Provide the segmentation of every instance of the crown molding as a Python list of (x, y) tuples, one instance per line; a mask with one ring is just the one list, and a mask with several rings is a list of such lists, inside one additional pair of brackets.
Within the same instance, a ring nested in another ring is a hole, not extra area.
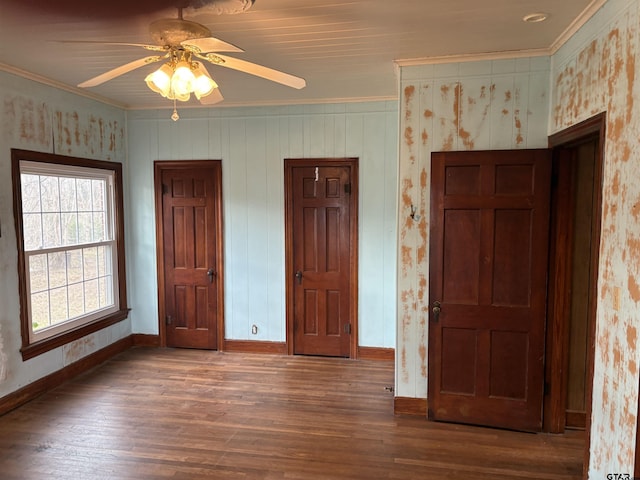
[[(250, 107), (268, 107), (287, 106), (310, 105), (339, 104), (376, 102), (393, 101), (398, 101), (398, 95), (390, 95), (388, 96), (362, 97), (330, 98), (290, 100), (258, 101), (236, 102), (224, 102), (212, 105), (182, 105), (178, 104), (178, 110), (200, 109), (205, 108), (218, 109), (227, 108)], [(173, 104), (164, 107), (156, 106), (127, 106), (126, 110), (133, 111), (156, 110), (173, 109)]]
[(407, 59), (398, 59), (393, 62), (400, 67), (437, 64), (454, 63), (458, 63), (476, 61), (499, 60), (518, 58), (535, 57), (547, 56), (551, 53), (549, 49), (545, 48), (543, 49), (533, 49), (512, 51), (492, 52), (487, 52), (472, 54), (460, 54), (430, 57)]
[(0, 62), (0, 71), (15, 75), (38, 83), (64, 91), (112, 106), (122, 109), (127, 109), (126, 105), (122, 103), (116, 102), (103, 96), (97, 95), (86, 90), (70, 86), (65, 84), (31, 72), (29, 72)]
[(558, 37), (551, 45), (549, 48), (551, 54), (555, 54), (586, 22), (592, 18), (595, 14), (608, 0), (592, 0), (590, 3)]

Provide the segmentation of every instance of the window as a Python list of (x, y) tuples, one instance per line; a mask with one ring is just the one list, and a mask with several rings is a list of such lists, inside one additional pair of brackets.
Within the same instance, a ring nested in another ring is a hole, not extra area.
[(12, 149), (12, 165), (19, 258), (20, 292), (23, 348), (23, 358), (30, 358), (124, 319), (127, 315), (124, 260), (122, 196), (122, 170), (120, 164)]

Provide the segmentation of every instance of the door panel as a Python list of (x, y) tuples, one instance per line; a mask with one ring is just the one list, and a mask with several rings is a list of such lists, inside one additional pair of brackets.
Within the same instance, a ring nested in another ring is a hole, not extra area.
[(525, 430), (540, 430), (542, 421), (543, 369), (550, 173), (550, 156), (546, 150), (436, 153), (432, 154), (430, 281), (430, 300), (435, 309), (430, 313), (429, 336), (429, 416), (436, 420), (486, 425)]
[(298, 354), (337, 356), (350, 356), (355, 292), (351, 280), (354, 270), (351, 256), (354, 249), (352, 230), (354, 213), (352, 205), (351, 190), (353, 167), (346, 162), (323, 160), (288, 161), (289, 168), (288, 203), (289, 215), (287, 220), (290, 234), (290, 265), (292, 269), (289, 279), (293, 285), (291, 298), (293, 339), (293, 353)]
[(159, 221), (162, 234), (161, 263), (164, 291), (160, 293), (164, 308), (166, 345), (172, 347), (216, 349), (218, 345), (218, 323), (221, 312), (220, 297), (221, 244), (220, 193), (221, 179), (219, 162), (187, 162), (179, 166), (169, 166), (157, 161), (156, 170), (158, 195), (161, 195), (161, 215)]

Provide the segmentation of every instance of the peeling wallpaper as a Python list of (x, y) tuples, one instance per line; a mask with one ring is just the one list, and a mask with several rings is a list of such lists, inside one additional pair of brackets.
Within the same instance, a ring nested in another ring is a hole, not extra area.
[(506, 149), (547, 147), (548, 94), (550, 61), (544, 57), (505, 60), (406, 67), (401, 68), (400, 117), (398, 244), (398, 321), (396, 360), (396, 391), (398, 396), (423, 398), (427, 396), (427, 382), (428, 255), (430, 161), (431, 151)]
[(13, 198), (11, 178), (11, 149), (15, 148), (121, 162), (125, 161), (125, 113), (121, 110), (6, 73), (0, 73), (0, 183), (0, 397), (16, 390), (114, 342), (130, 334), (132, 326), (128, 320), (117, 324), (63, 347), (58, 348), (23, 363), (21, 355), (20, 310), (18, 299), (17, 249), (13, 212)]
[[(603, 211), (598, 288), (597, 323), (589, 479), (607, 478), (608, 473), (633, 472), (640, 357), (638, 350), (638, 317), (640, 298), (640, 182), (635, 181), (640, 170), (640, 113), (637, 108), (640, 97), (639, 66), (640, 42), (640, 16), (638, 0), (609, 0), (560, 50), (550, 57), (401, 68), (399, 189), (397, 396), (427, 397), (427, 357), (428, 266), (429, 162), (431, 151), (546, 147), (548, 136), (605, 111), (607, 116), (603, 189)], [(617, 291), (621, 292), (620, 309), (614, 309), (613, 298)]]
[[(633, 472), (638, 388), (638, 332), (640, 292), (640, 183), (636, 180), (640, 169), (640, 113), (638, 109), (640, 90), (638, 67), (640, 19), (637, 1), (609, 1), (554, 57), (552, 72), (553, 100), (551, 109), (550, 130), (556, 132), (605, 110), (607, 116), (603, 189), (603, 208), (598, 285), (598, 303), (597, 314), (589, 478), (604, 478), (611, 472)], [(614, 308), (613, 299), (616, 291), (621, 292), (619, 311)]]

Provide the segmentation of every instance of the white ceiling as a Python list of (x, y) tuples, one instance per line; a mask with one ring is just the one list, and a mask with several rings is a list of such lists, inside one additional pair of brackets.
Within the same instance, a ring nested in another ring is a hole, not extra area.
[[(201, 23), (210, 28), (214, 36), (243, 48), (245, 52), (230, 55), (306, 78), (307, 88), (296, 90), (220, 66), (206, 65), (225, 98), (224, 105), (308, 103), (357, 99), (386, 99), (398, 97), (394, 60), (460, 55), (535, 50), (549, 52), (566, 31), (592, 13), (603, 1), (597, 0), (256, 0), (252, 8), (244, 13), (229, 15), (214, 15), (210, 6), (185, 10), (185, 19)], [(0, 61), (7, 70), (18, 69), (70, 87), (120, 65), (152, 54), (138, 47), (59, 43), (55, 41), (68, 40), (151, 43), (148, 24), (156, 19), (177, 17), (176, 0), (107, 0), (103, 2), (72, 0), (0, 0)], [(170, 108), (172, 103), (146, 88), (143, 78), (160, 65), (146, 66), (87, 91), (127, 108)], [(547, 12), (550, 18), (542, 23), (524, 23), (521, 17), (533, 12)], [(188, 106), (198, 104), (193, 99)]]

